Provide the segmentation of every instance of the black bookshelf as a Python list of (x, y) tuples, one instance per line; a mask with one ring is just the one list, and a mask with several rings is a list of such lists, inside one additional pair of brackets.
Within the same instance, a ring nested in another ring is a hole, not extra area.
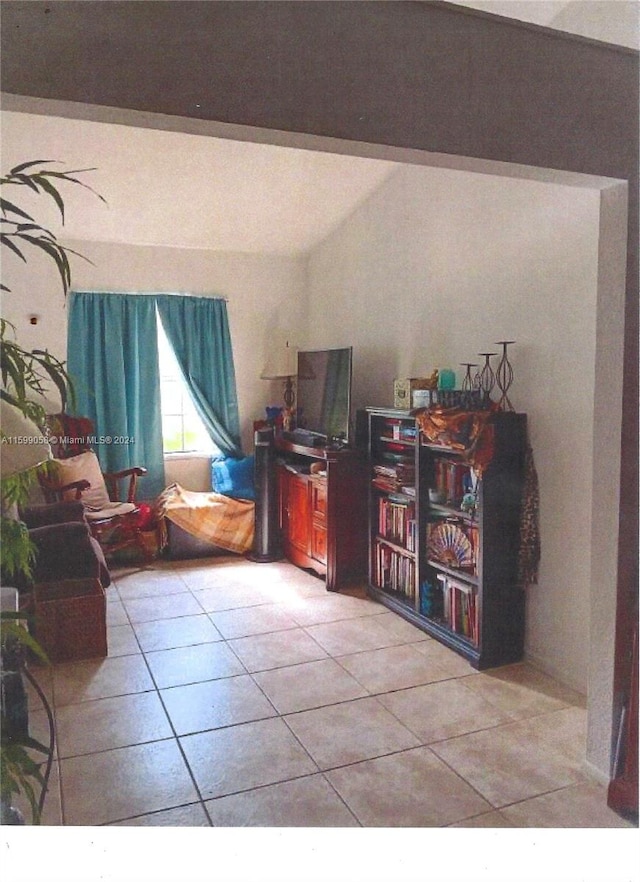
[[(372, 407), (366, 409), (369, 470), (369, 595), (466, 658), (474, 668), (482, 669), (515, 662), (523, 658), (525, 597), (517, 578), (526, 437), (526, 414), (496, 412), (489, 418), (494, 441), (492, 459), (477, 482), (463, 453), (445, 445), (425, 443), (412, 412)], [(415, 522), (402, 536), (387, 534), (388, 511), (393, 525), (407, 526), (392, 506), (406, 506), (405, 518)], [(475, 490), (475, 506), (468, 506)], [(467, 511), (460, 509), (464, 497)]]

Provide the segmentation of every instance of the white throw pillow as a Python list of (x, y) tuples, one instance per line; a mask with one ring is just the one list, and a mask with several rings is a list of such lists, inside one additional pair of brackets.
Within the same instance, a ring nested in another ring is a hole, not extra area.
[[(61, 486), (81, 480), (87, 480), (90, 484), (90, 488), (82, 492), (81, 500), (86, 507), (98, 510), (109, 507), (110, 501), (105, 482), (97, 456), (93, 451), (87, 451), (75, 456), (64, 459), (58, 459), (54, 460), (58, 480)], [(76, 490), (69, 490), (64, 493), (65, 499), (75, 499)]]

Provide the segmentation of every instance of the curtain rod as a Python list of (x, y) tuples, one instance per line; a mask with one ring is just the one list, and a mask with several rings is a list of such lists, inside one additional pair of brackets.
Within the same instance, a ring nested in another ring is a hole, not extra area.
[(196, 299), (217, 300), (229, 302), (229, 298), (221, 295), (213, 295), (193, 294), (181, 292), (157, 291), (107, 291), (100, 289), (75, 289), (71, 288), (69, 293), (81, 294), (85, 293), (90, 294), (98, 294), (108, 296), (113, 294), (120, 295), (145, 296), (175, 296), (190, 297)]

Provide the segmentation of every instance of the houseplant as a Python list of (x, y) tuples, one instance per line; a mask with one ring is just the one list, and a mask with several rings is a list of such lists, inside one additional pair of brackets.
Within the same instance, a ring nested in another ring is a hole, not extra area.
[[(0, 537), (0, 569), (4, 579), (30, 576), (35, 553), (26, 528), (16, 516), (17, 506), (26, 501), (35, 469), (50, 454), (46, 437), (44, 397), (51, 384), (58, 391), (63, 411), (72, 387), (63, 362), (43, 350), (26, 350), (15, 340), (15, 328), (4, 319), (0, 319), (0, 399), (2, 406), (0, 494), (1, 506)], [(37, 800), (34, 785), (45, 789), (51, 762), (51, 755), (44, 775), (30, 751), (50, 752), (49, 748), (30, 738), (19, 707), (24, 691), (20, 692), (25, 651), (29, 649), (46, 662), (46, 657), (25, 626), (23, 613), (2, 611), (0, 616), (3, 671), (0, 762), (2, 823), (21, 823), (10, 803), (17, 794), (24, 793), (31, 807), (33, 823), (38, 823), (43, 799)], [(69, 256), (77, 253), (61, 244), (54, 233), (11, 199), (0, 196), (0, 241), (3, 247), (26, 264), (28, 254), (35, 250), (53, 261), (66, 297), (71, 279)], [(95, 192), (76, 176), (90, 169), (61, 171), (51, 167), (51, 161), (36, 160), (20, 164), (0, 178), (0, 188), (24, 188), (54, 201), (64, 224), (65, 205), (59, 189), (61, 183), (76, 184)], [(40, 443), (41, 450), (24, 453), (26, 438)], [(52, 727), (52, 721), (46, 700), (29, 673), (25, 672), (44, 701)], [(5, 700), (10, 682), (19, 701)], [(10, 293), (8, 286), (1, 282), (1, 290)]]
[[(0, 396), (3, 406), (3, 418), (15, 416), (15, 409), (38, 430), (44, 434), (46, 413), (42, 402), (50, 384), (57, 390), (64, 411), (68, 395), (74, 394), (63, 362), (42, 349), (26, 350), (15, 339), (15, 328), (6, 319), (0, 319)], [(2, 246), (26, 264), (27, 254), (35, 249), (53, 262), (61, 282), (64, 296), (68, 293), (71, 277), (69, 255), (83, 256), (59, 242), (54, 232), (38, 222), (13, 200), (0, 195), (0, 241)], [(2, 556), (0, 560), (3, 575), (7, 577), (22, 573), (28, 576), (33, 553), (25, 531), (16, 526), (15, 518), (6, 517), (6, 511), (25, 499), (33, 473), (32, 469), (3, 469), (0, 489), (2, 496)], [(65, 206), (59, 188), (61, 182), (83, 186), (104, 201), (102, 197), (76, 176), (93, 169), (64, 171), (48, 168), (52, 161), (37, 160), (20, 164), (0, 178), (0, 186), (4, 193), (7, 188), (24, 188), (53, 200), (64, 224)], [(4, 456), (11, 455), (11, 440), (3, 430), (1, 436)], [(9, 286), (0, 282), (0, 289), (10, 294)]]
[[(37, 798), (36, 787), (45, 790), (52, 762), (52, 744), (48, 747), (29, 736), (22, 676), (25, 650), (30, 650), (44, 662), (48, 663), (47, 657), (25, 626), (23, 613), (3, 611), (0, 623), (0, 642), (2, 649), (2, 705), (0, 741), (0, 824), (15, 824), (24, 823), (21, 814), (11, 805), (15, 795), (24, 794), (30, 806), (33, 824), (39, 823), (43, 798)], [(53, 722), (50, 709), (35, 679), (27, 672), (28, 678), (40, 696), (49, 717), (50, 729), (53, 733)], [(39, 763), (32, 755), (33, 751), (49, 756), (44, 774)]]

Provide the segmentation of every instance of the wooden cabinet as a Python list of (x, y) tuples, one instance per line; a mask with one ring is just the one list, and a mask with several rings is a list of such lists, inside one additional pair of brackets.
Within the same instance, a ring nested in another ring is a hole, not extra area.
[(310, 554), (309, 531), (310, 509), (310, 501), (308, 487), (308, 482), (305, 476), (293, 473), (285, 469), (284, 473), (281, 479), (281, 484), (284, 488), (283, 498), (286, 502), (282, 520), (287, 545), (305, 555)]
[(337, 591), (345, 585), (359, 579), (366, 579), (367, 567), (367, 472), (366, 457), (352, 449), (309, 448), (283, 440), (276, 440), (278, 481), (279, 524), (285, 556), (296, 565), (314, 571), (326, 579), (327, 590)]
[(326, 566), (327, 560), (327, 520), (326, 513), (327, 491), (327, 477), (312, 477), (309, 482), (311, 526), (310, 532), (311, 538), (311, 557)]
[(368, 408), (369, 486), (369, 580), (371, 595), (468, 659), (478, 669), (519, 661), (522, 656), (524, 637), (524, 592), (518, 584), (518, 563), (526, 436), (526, 415), (497, 412), (490, 417), (487, 431), (491, 439), (491, 457), (484, 469), (473, 469), (463, 451), (445, 443), (427, 443), (414, 418), (408, 411)]

